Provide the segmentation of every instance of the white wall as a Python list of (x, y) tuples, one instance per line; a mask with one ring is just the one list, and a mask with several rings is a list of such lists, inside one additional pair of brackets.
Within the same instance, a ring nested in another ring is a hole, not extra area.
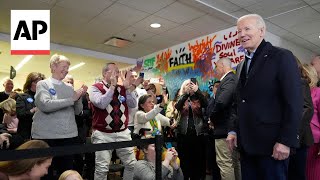
[(297, 56), (302, 63), (310, 63), (311, 61), (311, 57), (314, 53), (311, 51), (293, 43), (269, 32), (268, 33), (267, 31), (265, 40), (270, 42), (275, 46), (276, 46), (290, 50), (296, 56)]

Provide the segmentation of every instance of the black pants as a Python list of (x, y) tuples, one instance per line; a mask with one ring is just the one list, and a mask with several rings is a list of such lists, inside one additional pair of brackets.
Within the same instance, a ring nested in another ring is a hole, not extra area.
[[(84, 163), (84, 154), (74, 154), (74, 170), (75, 170), (81, 175), (83, 175)], [(75, 143), (79, 145), (83, 145), (86, 144), (86, 133), (87, 129), (85, 125), (78, 127), (78, 136)]]
[(291, 180), (306, 180), (306, 167), (307, 151), (307, 147), (301, 147), (297, 149), (296, 148), (296, 153), (290, 156), (289, 162), (288, 179)]
[[(45, 180), (57, 180), (62, 173), (67, 170), (73, 169), (73, 165), (74, 155), (70, 155), (66, 156), (62, 156), (54, 157), (52, 161), (52, 163), (48, 170), (48, 174), (40, 179)], [(64, 139), (40, 139), (42, 140), (46, 142), (47, 142), (50, 147), (62, 146), (75, 145), (76, 143), (76, 138), (68, 138)]]
[(207, 169), (211, 171), (212, 179), (213, 180), (221, 180), (220, 170), (217, 164), (216, 159), (215, 143), (215, 139), (212, 137), (208, 137), (207, 148)]
[(177, 144), (179, 157), (181, 161), (181, 168), (183, 172), (184, 176), (184, 179), (199, 180), (205, 179), (206, 173), (206, 144), (207, 140), (206, 136), (201, 135), (197, 136), (194, 132), (193, 134), (181, 135), (183, 134), (178, 134), (177, 140), (178, 140)]

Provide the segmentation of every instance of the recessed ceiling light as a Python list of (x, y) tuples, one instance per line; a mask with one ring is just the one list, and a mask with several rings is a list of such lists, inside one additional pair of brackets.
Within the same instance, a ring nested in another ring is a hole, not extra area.
[(157, 28), (161, 27), (161, 24), (157, 23), (152, 23), (150, 26), (153, 28)]

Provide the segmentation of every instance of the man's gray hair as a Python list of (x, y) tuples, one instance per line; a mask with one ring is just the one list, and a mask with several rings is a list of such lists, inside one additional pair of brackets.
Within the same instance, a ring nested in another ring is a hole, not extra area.
[(264, 30), (266, 30), (266, 26), (265, 22), (261, 16), (257, 14), (247, 14), (249, 15), (245, 15), (241, 17), (237, 20), (237, 23), (242, 20), (248, 18), (254, 18), (256, 19), (256, 23), (258, 28), (264, 28)]
[(231, 64), (231, 59), (226, 57), (227, 58), (222, 58), (217, 61), (217, 62), (221, 62), (225, 67), (227, 67), (231, 68), (232, 62)]
[(109, 63), (105, 63), (107, 64), (103, 67), (102, 72), (102, 76), (104, 76), (104, 73), (108, 71), (109, 69), (109, 65), (111, 64), (115, 65), (115, 63), (111, 62)]

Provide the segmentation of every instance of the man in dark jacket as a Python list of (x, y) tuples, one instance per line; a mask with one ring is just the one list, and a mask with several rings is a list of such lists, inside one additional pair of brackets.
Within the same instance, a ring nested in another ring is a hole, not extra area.
[[(227, 136), (231, 110), (232, 106), (232, 100), (233, 95), (236, 85), (236, 75), (232, 72), (231, 63), (230, 59), (226, 58), (221, 58), (216, 63), (216, 69), (217, 73), (220, 78), (220, 84), (216, 92), (215, 97), (215, 102), (213, 108), (211, 109), (210, 120), (214, 128), (215, 146), (217, 163), (220, 169), (221, 179), (224, 180), (235, 180), (235, 173), (234, 169), (235, 165), (232, 159), (232, 152), (229, 151), (227, 144), (225, 140)], [(240, 169), (237, 170), (240, 172)]]
[(296, 61), (292, 53), (288, 50), (272, 46), (272, 44), (264, 40), (266, 28), (263, 18), (256, 14), (249, 14), (238, 19), (237, 25), (239, 40), (246, 52), (245, 60), (240, 63), (237, 68), (238, 82), (236, 90), (236, 97), (234, 109), (232, 117), (234, 123), (229, 132), (227, 140), (231, 150), (235, 144), (236, 139), (241, 150), (241, 164), (242, 178), (248, 180), (287, 180), (288, 162), (288, 158), (290, 154), (290, 149), (298, 147), (298, 126), (302, 116), (303, 102), (301, 82), (301, 78)]

